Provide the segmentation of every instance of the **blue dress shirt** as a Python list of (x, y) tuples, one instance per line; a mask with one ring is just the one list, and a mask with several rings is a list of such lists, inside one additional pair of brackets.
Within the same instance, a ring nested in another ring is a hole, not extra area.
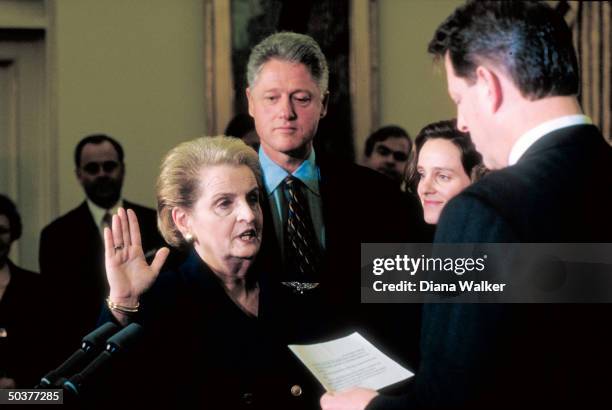
[(282, 182), (287, 176), (291, 175), (300, 180), (306, 188), (305, 192), (308, 202), (308, 207), (314, 226), (315, 232), (322, 249), (325, 249), (325, 228), (323, 222), (323, 218), (321, 198), (319, 187), (320, 175), (320, 171), (315, 161), (315, 153), (313, 149), (307, 159), (291, 174), (285, 170), (273, 161), (265, 154), (264, 150), (260, 147), (259, 152), (259, 159), (263, 174), (263, 180), (266, 192), (266, 197), (269, 202), (275, 229), (276, 236), (280, 245), (283, 258), (285, 254), (284, 247), (284, 230), (287, 219), (287, 202), (283, 194)]

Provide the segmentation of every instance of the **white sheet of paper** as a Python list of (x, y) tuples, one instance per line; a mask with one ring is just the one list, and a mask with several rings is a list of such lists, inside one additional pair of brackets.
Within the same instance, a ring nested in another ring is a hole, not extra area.
[(348, 336), (327, 342), (308, 345), (288, 345), (292, 351), (314, 375), (327, 391), (338, 391), (354, 387), (363, 387), (377, 390), (406, 379), (412, 377), (414, 374), (397, 363), (383, 353), (358, 333), (355, 332)]

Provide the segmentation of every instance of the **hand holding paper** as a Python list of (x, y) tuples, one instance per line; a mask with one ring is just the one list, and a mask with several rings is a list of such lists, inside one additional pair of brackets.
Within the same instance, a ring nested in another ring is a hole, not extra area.
[(339, 391), (354, 387), (360, 387), (377, 390), (413, 376), (412, 372), (404, 368), (384, 354), (356, 332), (348, 336), (331, 341), (312, 345), (289, 345), (289, 347), (319, 381), (327, 391)]

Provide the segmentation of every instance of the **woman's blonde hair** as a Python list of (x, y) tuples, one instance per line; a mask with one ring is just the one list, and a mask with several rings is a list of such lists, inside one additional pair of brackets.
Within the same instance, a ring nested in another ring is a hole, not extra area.
[(172, 210), (177, 207), (187, 210), (191, 210), (201, 194), (200, 171), (205, 167), (219, 165), (248, 166), (254, 174), (261, 188), (261, 172), (257, 153), (240, 139), (224, 136), (209, 137), (205, 136), (180, 144), (168, 152), (161, 164), (160, 173), (157, 183), (157, 195), (158, 227), (162, 235), (168, 244), (177, 247), (186, 245), (187, 241), (174, 223), (172, 216)]

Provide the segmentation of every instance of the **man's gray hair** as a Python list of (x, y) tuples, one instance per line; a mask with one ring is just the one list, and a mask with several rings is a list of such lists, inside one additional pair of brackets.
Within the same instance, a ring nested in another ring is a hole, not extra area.
[(327, 91), (328, 85), (329, 71), (325, 57), (316, 41), (308, 35), (291, 32), (279, 32), (271, 35), (267, 37), (254, 47), (250, 54), (247, 66), (247, 78), (249, 87), (253, 86), (264, 64), (272, 59), (278, 59), (284, 61), (304, 64), (309, 71), (313, 79), (317, 82), (323, 96)]

